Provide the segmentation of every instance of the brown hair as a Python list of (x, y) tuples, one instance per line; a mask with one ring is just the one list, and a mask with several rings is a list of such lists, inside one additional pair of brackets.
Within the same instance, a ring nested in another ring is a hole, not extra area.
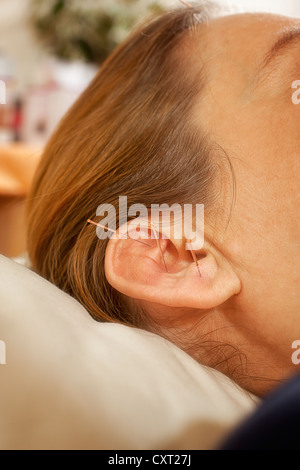
[(197, 47), (195, 37), (199, 24), (206, 19), (207, 9), (203, 7), (179, 9), (162, 15), (137, 31), (117, 49), (101, 68), (97, 76), (63, 120), (48, 144), (38, 170), (29, 201), (28, 248), (33, 269), (60, 288), (77, 299), (96, 320), (115, 322), (147, 328), (145, 316), (129, 308), (123, 297), (110, 286), (105, 278), (104, 261), (107, 242), (96, 238), (95, 227), (86, 225), (87, 218), (95, 218), (96, 207), (104, 203), (112, 204), (118, 209), (118, 196), (128, 196), (128, 205), (139, 203), (149, 207), (153, 204), (193, 203), (200, 202), (209, 207), (213, 198), (212, 191), (214, 168), (207, 136), (201, 134), (201, 127), (192, 122), (192, 112), (204, 85), (200, 60), (194, 60)]

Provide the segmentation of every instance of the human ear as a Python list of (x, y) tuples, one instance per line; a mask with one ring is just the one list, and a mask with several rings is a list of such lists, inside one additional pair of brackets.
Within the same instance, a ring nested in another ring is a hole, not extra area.
[(238, 294), (241, 289), (241, 283), (228, 261), (219, 253), (215, 251), (208, 245), (194, 254), (198, 259), (198, 267), (187, 249), (185, 241), (168, 239), (160, 237), (156, 240), (144, 240), (141, 235), (141, 244), (135, 239), (127, 238), (111, 239), (108, 244), (105, 262), (105, 269), (107, 280), (115, 289), (128, 297), (138, 300), (154, 303), (170, 307), (177, 307), (199, 309), (210, 309), (218, 307), (234, 295)]

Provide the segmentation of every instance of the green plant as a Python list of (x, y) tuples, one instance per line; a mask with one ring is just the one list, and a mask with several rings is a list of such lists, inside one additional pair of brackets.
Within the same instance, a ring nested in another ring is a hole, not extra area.
[(62, 59), (69, 60), (74, 60), (78, 59), (93, 63), (100, 64), (126, 36), (131, 29), (148, 14), (161, 12), (163, 8), (160, 1), (141, 0), (37, 0), (31, 0), (32, 12), (31, 16), (33, 25), (43, 43), (51, 53)]

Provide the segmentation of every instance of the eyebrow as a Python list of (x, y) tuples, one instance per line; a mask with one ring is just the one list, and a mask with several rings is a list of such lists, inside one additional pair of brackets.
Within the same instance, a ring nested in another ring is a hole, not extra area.
[(266, 54), (264, 58), (259, 67), (259, 73), (260, 73), (267, 68), (272, 65), (275, 59), (292, 46), (293, 46), (300, 41), (300, 27), (295, 27), (288, 30), (283, 31), (275, 43), (271, 48)]

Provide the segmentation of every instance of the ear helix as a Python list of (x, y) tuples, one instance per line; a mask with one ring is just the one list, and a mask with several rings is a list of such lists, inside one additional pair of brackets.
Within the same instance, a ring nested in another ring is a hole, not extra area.
[[(157, 231), (154, 225), (155, 224), (149, 223), (148, 227), (148, 229), (150, 224), (151, 228), (151, 231), (153, 231), (156, 243), (159, 249), (164, 266), (167, 273), (169, 272), (167, 266), (163, 252), (161, 246), (159, 242), (159, 237), (157, 233)], [(187, 242), (187, 245), (191, 254), (193, 260), (197, 267), (197, 268), (200, 278), (202, 277), (201, 274), (200, 269), (197, 258), (191, 246), (191, 242)], [(101, 224), (95, 222), (88, 218), (87, 223), (90, 224), (94, 225), (101, 228), (116, 235), (117, 231)], [(150, 247), (150, 245), (149, 245), (143, 241), (134, 238), (133, 240), (137, 242), (147, 246)], [(126, 236), (124, 237), (120, 237), (124, 239), (128, 239)]]

